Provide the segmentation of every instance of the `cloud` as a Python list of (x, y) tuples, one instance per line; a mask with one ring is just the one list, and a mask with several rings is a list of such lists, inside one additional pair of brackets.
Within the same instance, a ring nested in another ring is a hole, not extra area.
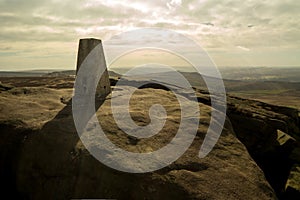
[(250, 49), (242, 46), (238, 46), (236, 47), (244, 51), (250, 51)]
[(214, 26), (214, 24), (210, 22), (205, 22), (201, 24), (203, 24), (209, 26)]
[(171, 0), (171, 1), (166, 3), (166, 4), (169, 9), (169, 10), (173, 10), (182, 5), (182, 1), (180, 0)]
[[(300, 0), (275, 0), (271, 1), (265, 0), (246, 0), (242, 2), (235, 0), (154, 0), (150, 1), (134, 0), (66, 0), (62, 1), (56, 0), (0, 0), (0, 24), (1, 28), (0, 37), (0, 46), (4, 46), (8, 43), (29, 43), (33, 45), (38, 45), (56, 43), (62, 43), (62, 48), (67, 43), (71, 43), (75, 46), (78, 39), (82, 37), (94, 37), (106, 39), (115, 34), (141, 27), (159, 27), (172, 29), (192, 37), (211, 53), (220, 52), (239, 51), (243, 52), (247, 49), (263, 51), (267, 54), (284, 49), (292, 52), (300, 49)], [(16, 45), (12, 45), (10, 50), (17, 51)], [(69, 56), (74, 49), (68, 49)], [(48, 45), (53, 47), (57, 45)]]

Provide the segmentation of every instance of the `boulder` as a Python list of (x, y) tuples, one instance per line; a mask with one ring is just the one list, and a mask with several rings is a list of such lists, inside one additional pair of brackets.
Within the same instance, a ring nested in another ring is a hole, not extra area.
[(298, 164), (299, 165), (294, 165), (290, 172), (290, 174), (287, 181), (285, 188), (286, 192), (285, 193), (285, 198), (288, 199), (300, 199), (300, 165)]
[(11, 90), (14, 86), (7, 84), (3, 84), (5, 83), (0, 82), (0, 91), (6, 91)]
[(297, 143), (295, 139), (287, 134), (279, 130), (277, 130), (277, 140), (280, 150), (284, 151), (285, 152), (289, 152), (289, 153), (295, 148), (296, 144)]

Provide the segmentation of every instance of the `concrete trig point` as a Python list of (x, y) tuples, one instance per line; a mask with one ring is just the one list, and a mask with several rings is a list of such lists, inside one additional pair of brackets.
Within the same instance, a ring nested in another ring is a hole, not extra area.
[(107, 69), (104, 53), (102, 44), (101, 40), (96, 39), (92, 38), (87, 38), (85, 39), (80, 39), (79, 44), (77, 60), (77, 64), (76, 73), (77, 74), (82, 63), (89, 54), (96, 46), (100, 45), (101, 47), (101, 51), (99, 55), (100, 57), (101, 62), (99, 63), (99, 67), (105, 69), (105, 70), (100, 79), (97, 86), (96, 93), (96, 97), (100, 97), (104, 98), (105, 97), (111, 92), (111, 88), (109, 79), (109, 75)]

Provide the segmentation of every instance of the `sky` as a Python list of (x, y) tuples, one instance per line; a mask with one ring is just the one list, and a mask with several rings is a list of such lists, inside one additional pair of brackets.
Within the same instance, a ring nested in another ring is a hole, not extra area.
[[(114, 35), (139, 28), (150, 27), (161, 28), (173, 30), (192, 38), (206, 51), (217, 66), (300, 66), (300, 0), (294, 0), (189, 0), (67, 0), (0, 0), (0, 70), (54, 69), (75, 69), (79, 38), (93, 37), (108, 41)], [(134, 65), (133, 59), (145, 59), (150, 55), (155, 56), (157, 52), (146, 51), (125, 57), (117, 65)], [(184, 63), (166, 55), (165, 59), (172, 60), (174, 65), (184, 65)]]

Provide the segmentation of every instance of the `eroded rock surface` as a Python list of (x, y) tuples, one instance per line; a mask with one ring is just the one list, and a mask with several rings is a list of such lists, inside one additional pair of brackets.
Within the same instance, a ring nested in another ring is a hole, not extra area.
[[(229, 120), (227, 120), (222, 135), (211, 153), (203, 159), (198, 158), (198, 154), (210, 120), (211, 107), (199, 102), (201, 114), (200, 123), (195, 140), (191, 146), (182, 157), (168, 167), (154, 172), (143, 174), (132, 174), (120, 172), (107, 167), (95, 159), (85, 148), (80, 141), (76, 132), (72, 116), (70, 101), (67, 105), (61, 102), (61, 98), (66, 99), (72, 95), (70, 89), (62, 89), (58, 90), (40, 87), (30, 88), (26, 94), (21, 92), (16, 94), (9, 91), (1, 94), (1, 112), (0, 118), (2, 122), (8, 118), (22, 121), (17, 126), (23, 126), (35, 132), (26, 132), (15, 140), (22, 143), (11, 153), (18, 158), (10, 177), (13, 183), (10, 189), (24, 199), (56, 199), (89, 198), (143, 199), (276, 199), (274, 191), (266, 180), (264, 174), (251, 157), (245, 147), (235, 136)], [(146, 112), (153, 103), (159, 103), (165, 106), (168, 116), (167, 122), (159, 134), (148, 139), (142, 139), (136, 140), (128, 136), (117, 127), (112, 117), (109, 96), (97, 113), (100, 123), (108, 138), (118, 146), (132, 152), (146, 152), (153, 151), (167, 144), (175, 134), (180, 122), (180, 108), (175, 97), (171, 92), (160, 89), (144, 88), (137, 91), (132, 98), (130, 114), (137, 124), (144, 125), (149, 124), (149, 116)], [(15, 124), (5, 132), (12, 135), (17, 134)], [(19, 109), (27, 109), (30, 105), (30, 111), (19, 112)], [(15, 91), (24, 91), (19, 86)], [(118, 90), (124, 90), (121, 86)], [(30, 99), (33, 104), (29, 104)]]
[[(227, 96), (227, 106), (228, 104), (227, 114), (232, 124), (235, 133), (237, 137), (246, 147), (251, 155), (265, 173), (267, 179), (275, 190), (279, 198), (284, 199), (290, 199), (290, 192), (286, 188), (287, 181), (289, 180), (289, 174), (292, 173), (292, 166), (300, 164), (300, 144), (299, 113), (298, 109), (273, 105), (253, 100), (245, 99), (233, 96)], [(198, 101), (210, 106), (210, 98), (208, 93), (195, 87)]]
[(286, 193), (285, 195), (286, 199), (299, 199), (300, 197), (300, 184), (299, 186), (300, 180), (300, 166), (299, 164), (295, 164), (290, 171), (290, 173), (285, 187)]

